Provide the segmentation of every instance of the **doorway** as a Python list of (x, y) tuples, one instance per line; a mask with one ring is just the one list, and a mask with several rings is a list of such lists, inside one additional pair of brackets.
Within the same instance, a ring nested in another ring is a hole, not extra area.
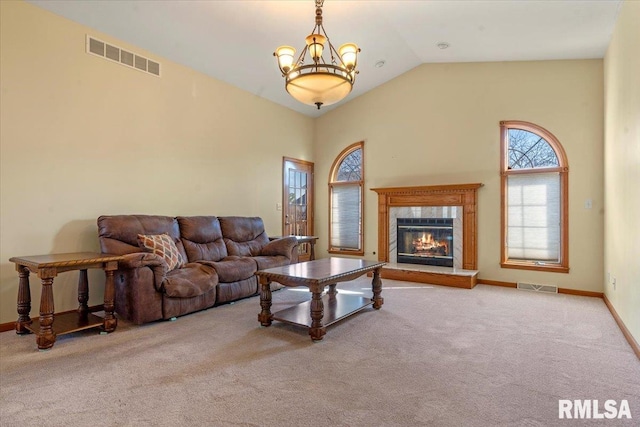
[[(313, 222), (314, 202), (313, 163), (307, 161), (285, 157), (283, 157), (283, 235), (313, 236), (314, 231)], [(308, 243), (302, 243), (298, 246), (299, 254), (299, 258), (300, 262), (309, 260), (311, 256), (311, 245)]]

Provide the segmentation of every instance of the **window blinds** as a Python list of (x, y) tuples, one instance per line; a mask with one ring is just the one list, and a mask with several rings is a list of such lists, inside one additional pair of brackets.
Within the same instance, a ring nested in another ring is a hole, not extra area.
[(509, 259), (519, 259), (546, 262), (560, 262), (560, 177), (558, 172), (553, 173), (539, 173), (511, 175), (507, 177), (507, 201), (508, 205), (507, 222), (507, 255)]
[(354, 250), (360, 250), (360, 244), (361, 240), (360, 236), (361, 206), (361, 189), (358, 183), (353, 185), (338, 185), (332, 186), (331, 197), (332, 197), (331, 222), (331, 247), (335, 249)]

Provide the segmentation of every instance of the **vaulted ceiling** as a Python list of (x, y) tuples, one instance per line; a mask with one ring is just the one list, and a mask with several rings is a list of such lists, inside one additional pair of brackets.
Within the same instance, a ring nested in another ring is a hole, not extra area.
[[(602, 58), (606, 52), (622, 0), (460, 0), (364, 1), (326, 0), (323, 8), (324, 26), (335, 47), (347, 42), (357, 43), (362, 49), (358, 63), (359, 74), (351, 94), (340, 103), (320, 109), (298, 103), (287, 94), (272, 51), (279, 45), (289, 45), (301, 50), (314, 25), (315, 5), (313, 0), (280, 1), (136, 0), (27, 0), (33, 4), (147, 50), (154, 54), (186, 66), (309, 116), (315, 117), (374, 88), (423, 63), (544, 60)], [(445, 50), (438, 47), (440, 43), (449, 44)]]

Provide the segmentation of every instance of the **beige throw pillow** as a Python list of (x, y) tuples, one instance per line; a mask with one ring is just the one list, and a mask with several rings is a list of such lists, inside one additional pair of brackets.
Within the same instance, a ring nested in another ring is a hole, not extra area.
[(179, 252), (177, 247), (172, 239), (167, 233), (157, 235), (148, 235), (138, 234), (137, 238), (139, 246), (147, 251), (160, 256), (167, 262), (169, 272), (184, 265), (184, 261), (183, 258)]

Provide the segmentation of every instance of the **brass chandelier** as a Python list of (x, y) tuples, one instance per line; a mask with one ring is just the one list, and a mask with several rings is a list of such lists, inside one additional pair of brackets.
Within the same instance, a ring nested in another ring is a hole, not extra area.
[[(295, 48), (288, 46), (279, 46), (273, 55), (277, 57), (280, 70), (285, 80), (285, 86), (288, 93), (297, 100), (307, 105), (316, 105), (319, 110), (322, 105), (330, 105), (340, 101), (351, 92), (356, 77), (357, 54), (361, 51), (355, 43), (345, 43), (336, 51), (329, 39), (323, 26), (322, 9), (324, 0), (315, 0), (315, 25), (310, 35), (305, 38), (306, 45), (294, 63)], [(322, 55), (328, 51), (330, 61), (326, 61)], [(308, 52), (310, 59), (309, 63), (305, 64), (305, 59)], [(326, 43), (329, 48), (324, 48)]]

